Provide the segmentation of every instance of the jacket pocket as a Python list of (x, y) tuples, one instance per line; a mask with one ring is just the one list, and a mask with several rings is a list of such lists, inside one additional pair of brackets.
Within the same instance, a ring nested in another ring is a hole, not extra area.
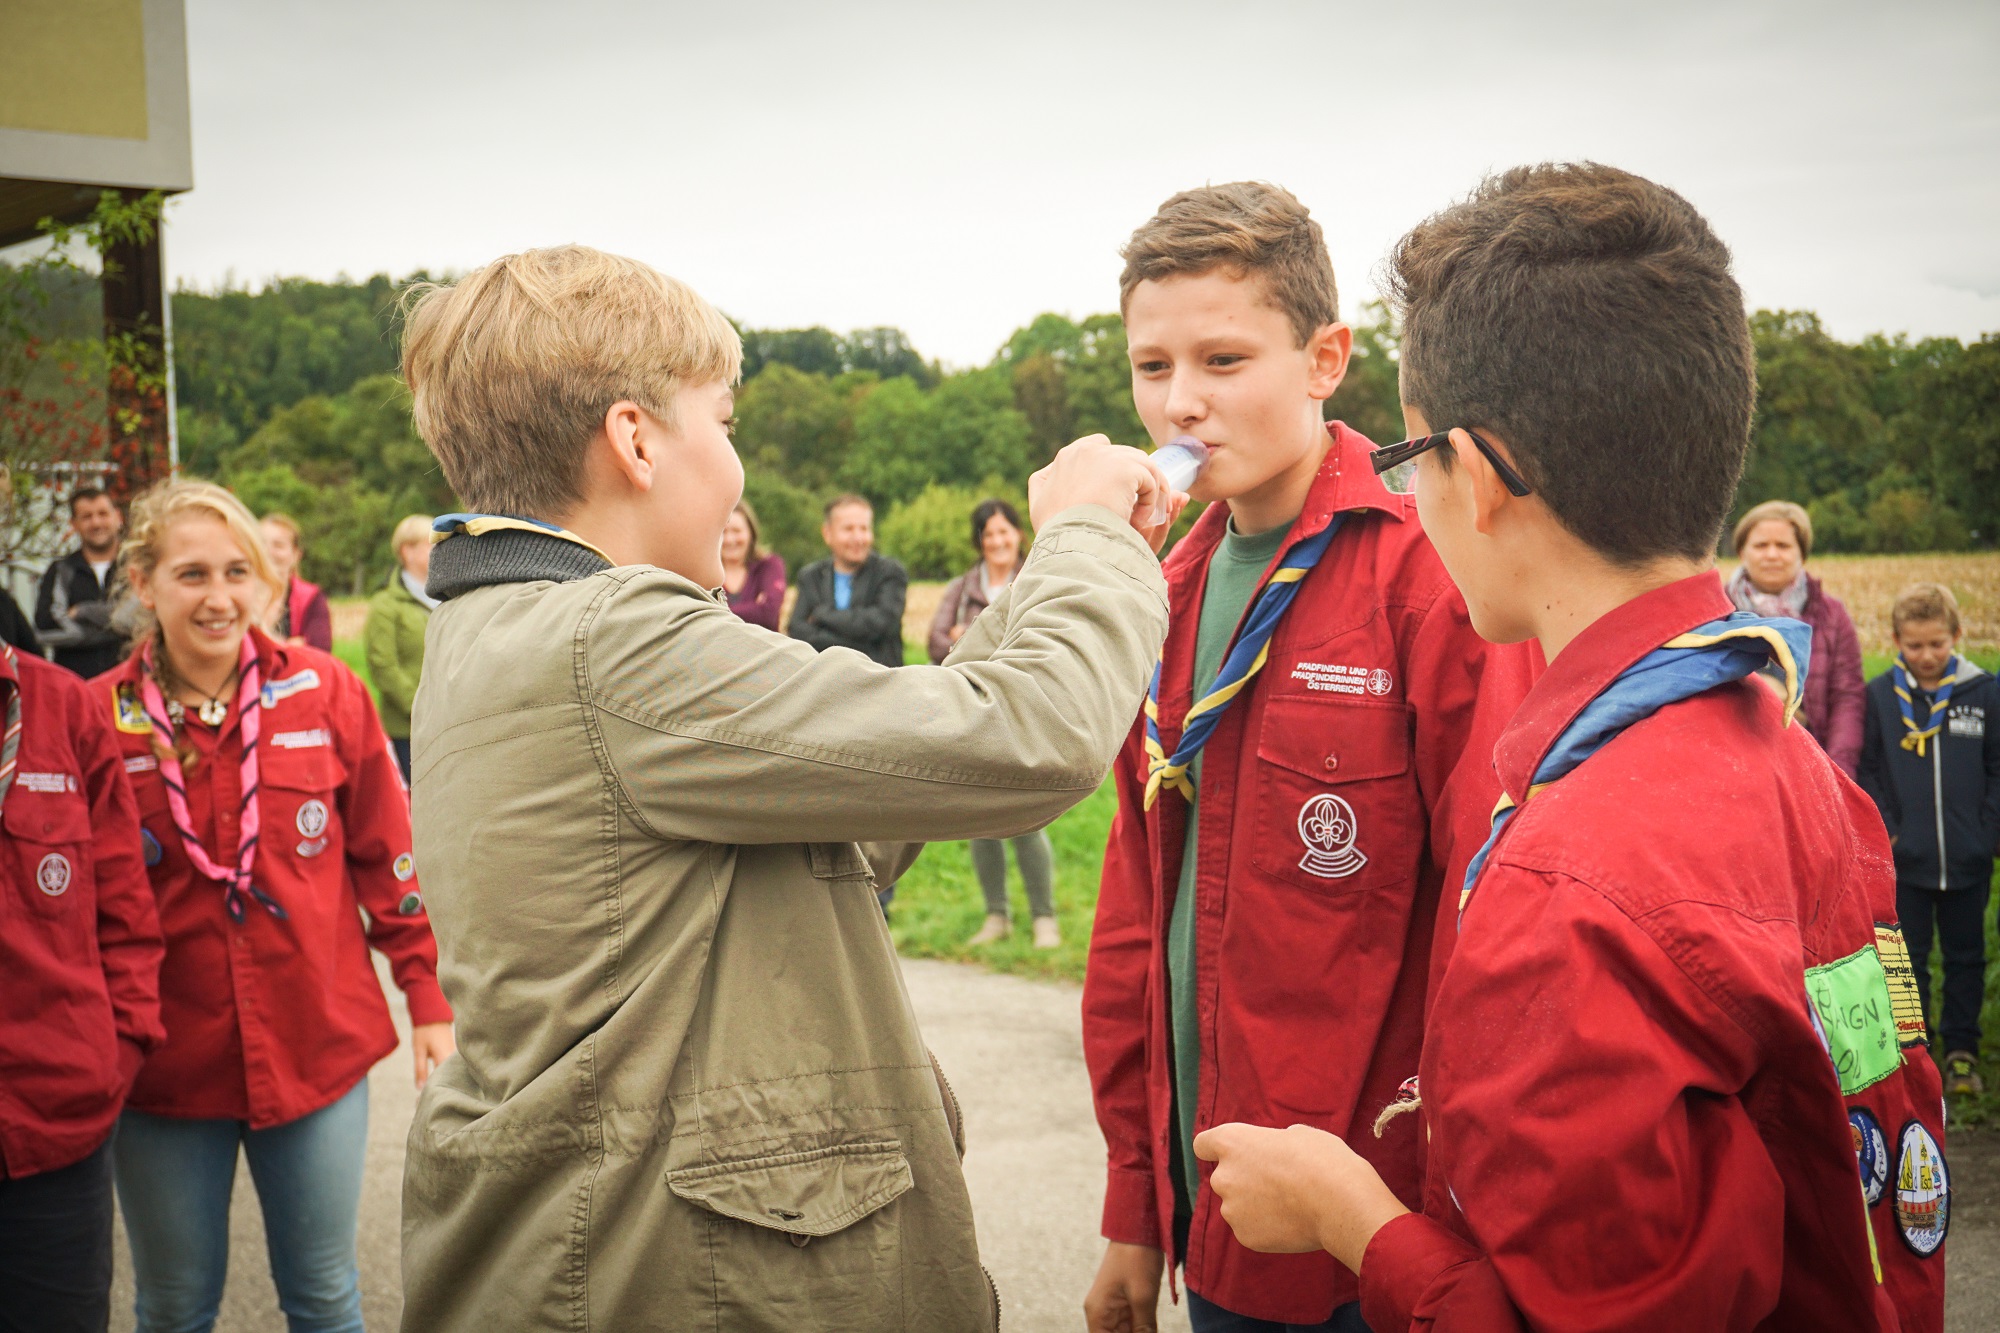
[(1413, 875), (1425, 828), (1420, 795), (1411, 774), (1411, 712), (1401, 704), (1334, 703), (1316, 699), (1273, 698), (1265, 706), (1257, 752), (1255, 841), (1251, 861), (1263, 875), (1321, 894), (1344, 895), (1407, 879)]
[(338, 814), (338, 793), (348, 774), (332, 748), (330, 735), (323, 744), (288, 747), (259, 745), (260, 854), (302, 865), (328, 856), (337, 864), (345, 851)]
[(871, 1140), (796, 1150), (668, 1172), (665, 1182), (675, 1196), (712, 1214), (708, 1246), (717, 1325), (728, 1329), (843, 1333), (858, 1329), (896, 1329), (905, 1326), (899, 1211), (894, 1202), (913, 1187), (913, 1175), (899, 1142)]
[(806, 843), (811, 873), (816, 878), (824, 880), (859, 880), (872, 882), (873, 874), (870, 864), (856, 843)]
[(18, 887), (17, 894), (30, 916), (53, 921), (72, 921), (88, 927), (93, 940), (95, 933), (95, 902), (89, 809), (79, 792), (41, 792), (26, 787), (17, 777), (0, 811), (0, 821), (12, 846), (5, 854), (13, 856), (12, 877)]

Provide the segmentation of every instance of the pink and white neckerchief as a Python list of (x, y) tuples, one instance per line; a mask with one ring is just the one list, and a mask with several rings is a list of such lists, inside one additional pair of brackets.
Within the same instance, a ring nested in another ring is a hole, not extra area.
[(16, 775), (18, 756), (23, 728), (23, 714), (17, 652), (11, 645), (0, 641), (0, 650), (4, 655), (8, 677), (4, 732), (0, 732), (0, 806), (4, 806), (4, 802)]
[(245, 916), (244, 895), (248, 894), (279, 920), (287, 919), (287, 912), (271, 897), (253, 884), (251, 876), (259, 838), (260, 810), (257, 798), (259, 775), (257, 744), (259, 739), (261, 682), (254, 639), (248, 632), (243, 639), (239, 689), (236, 702), (242, 745), (240, 772), (239, 846), (236, 866), (228, 869), (215, 863), (193, 830), (181, 764), (174, 746), (174, 730), (170, 712), (158, 684), (154, 663), (155, 643), (150, 641), (143, 651), (141, 681), (142, 702), (154, 730), (166, 739), (158, 749), (159, 773), (165, 784), (170, 815), (188, 857), (199, 873), (225, 886), (225, 906), (232, 920), (241, 924)]

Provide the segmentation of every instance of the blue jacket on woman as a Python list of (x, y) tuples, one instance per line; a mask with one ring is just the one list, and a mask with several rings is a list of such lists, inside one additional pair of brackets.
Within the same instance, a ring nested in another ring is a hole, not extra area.
[[(1876, 802), (1892, 838), (1899, 884), (1932, 890), (1973, 888), (1989, 878), (2000, 831), (2000, 681), (1961, 655), (1944, 726), (1920, 755), (1900, 744), (1906, 732), (1894, 690), (1894, 668), (1870, 681), (1866, 689), (1866, 723), (1858, 776), (1860, 784)], [(1918, 720), (1928, 718), (1931, 696), (1920, 691), (1912, 697)]]

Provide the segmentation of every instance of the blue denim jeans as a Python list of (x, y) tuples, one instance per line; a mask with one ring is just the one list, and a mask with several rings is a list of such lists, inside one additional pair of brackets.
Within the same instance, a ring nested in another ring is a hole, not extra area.
[(1358, 1302), (1337, 1307), (1327, 1321), (1308, 1325), (1290, 1324), (1255, 1319), (1230, 1312), (1208, 1301), (1190, 1290), (1186, 1292), (1189, 1321), (1194, 1333), (1370, 1333), (1361, 1316)]
[(137, 1333), (208, 1333), (217, 1316), (226, 1280), (230, 1202), (240, 1148), (247, 1158), (262, 1209), (272, 1276), (291, 1333), (363, 1333), (357, 1254), (358, 1212), (367, 1135), (368, 1099), (365, 1079), (332, 1105), (286, 1124), (256, 1131), (237, 1120), (180, 1119), (127, 1111), (121, 1116), (114, 1144), (115, 1178), (135, 1268)]

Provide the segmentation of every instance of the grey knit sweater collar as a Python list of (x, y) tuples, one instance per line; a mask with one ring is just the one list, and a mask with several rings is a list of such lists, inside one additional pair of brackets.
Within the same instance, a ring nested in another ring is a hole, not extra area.
[(561, 536), (518, 529), (504, 529), (477, 535), (461, 532), (437, 543), (433, 548), (426, 586), (430, 596), (443, 602), (476, 588), (498, 584), (538, 581), (565, 582), (584, 579), (613, 566), (591, 548)]

